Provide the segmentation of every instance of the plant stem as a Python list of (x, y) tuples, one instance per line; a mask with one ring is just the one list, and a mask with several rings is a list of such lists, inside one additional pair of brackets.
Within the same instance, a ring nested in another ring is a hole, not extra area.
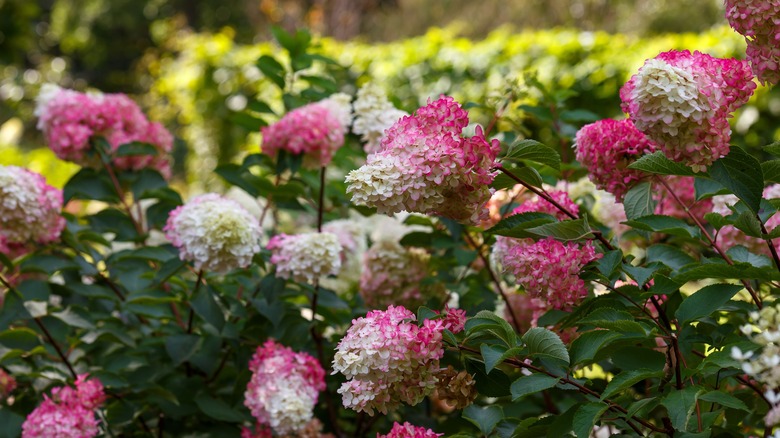
[(107, 161), (108, 159), (100, 149), (96, 147), (101, 156), (100, 160), (109, 176), (119, 199), (121, 204), (139, 236), (143, 236), (145, 233), (141, 225), (136, 220), (133, 215), (131, 206), (126, 201), (124, 192), (115, 173), (110, 165)]
[[(191, 334), (193, 329), (194, 315), (194, 311), (190, 302), (190, 308), (188, 321), (187, 326), (187, 334)], [(203, 272), (202, 268), (198, 273), (196, 283), (190, 296), (190, 301), (199, 289), (201, 282), (202, 284)]]
[(322, 231), (323, 218), (324, 208), (324, 199), (325, 185), (326, 167), (322, 165), (320, 173), (320, 185), (318, 207), (317, 226), (317, 230), (320, 234)]
[[(764, 239), (769, 249), (777, 269), (780, 270), (780, 257), (775, 247), (772, 242), (772, 238), (766, 237)], [(764, 224), (760, 219), (760, 218), (757, 214), (756, 217), (759, 221), (761, 228), (761, 230), (764, 235), (769, 234), (767, 229)]]

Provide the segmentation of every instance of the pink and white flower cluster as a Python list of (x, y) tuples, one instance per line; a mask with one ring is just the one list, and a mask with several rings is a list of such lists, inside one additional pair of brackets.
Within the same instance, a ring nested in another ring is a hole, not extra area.
[(350, 97), (342, 93), (338, 93), (326, 99), (297, 108), (287, 113), (277, 122), (261, 129), (263, 138), (261, 148), (262, 152), (272, 157), (276, 157), (282, 150), (294, 155), (303, 154), (303, 166), (309, 168), (317, 168), (328, 165), (332, 159), (334, 154), (344, 143), (344, 137), (351, 122), (351, 114)]
[(0, 252), (12, 257), (20, 254), (30, 247), (37, 244), (47, 244), (59, 240), (60, 235), (65, 226), (65, 219), (60, 215), (63, 204), (63, 192), (47, 184), (45, 178), (41, 175), (17, 166), (0, 166)]
[[(770, 256), (771, 254), (765, 240), (759, 238), (748, 236), (743, 232), (732, 225), (726, 225), (719, 230), (717, 234), (717, 241), (725, 250), (737, 245), (744, 246), (753, 252)], [(735, 205), (738, 201), (737, 197), (733, 195), (720, 195), (712, 198), (712, 212), (725, 216), (734, 214), (730, 207)], [(773, 199), (780, 198), (780, 184), (773, 184), (765, 188), (763, 192), (763, 198), (768, 199)], [(767, 220), (764, 225), (769, 232), (780, 225), (780, 214), (776, 213)], [(780, 239), (773, 239), (772, 243), (776, 250), (780, 252)]]
[[(583, 280), (579, 278), (580, 271), (586, 264), (598, 259), (601, 255), (597, 254), (591, 240), (583, 243), (557, 241), (551, 237), (539, 240), (500, 237), (494, 247), (494, 254), (505, 270), (513, 274), (517, 283), (523, 287), (530, 298), (537, 299), (544, 303), (548, 308), (563, 309), (575, 304), (587, 296), (587, 289)], [(561, 221), (569, 218), (552, 204), (541, 197), (536, 196), (525, 202), (515, 209), (514, 214), (530, 212), (540, 212), (554, 215)], [(579, 207), (569, 198), (567, 193), (562, 191), (550, 191), (550, 196), (571, 213), (578, 214)]]
[(332, 233), (323, 232), (321, 233), (305, 233), (294, 235), (279, 234), (271, 238), (267, 246), (272, 253), (270, 262), (276, 266), (276, 273), (277, 277), (313, 284), (324, 276), (337, 275), (341, 267), (341, 255), (342, 247), (336, 235)]
[(370, 154), (379, 151), (381, 146), (380, 140), (383, 138), (385, 131), (403, 117), (409, 115), (405, 111), (396, 109), (390, 101), (382, 88), (377, 83), (367, 83), (359, 89), (353, 106), (355, 114), (355, 119), (351, 130), (356, 134), (360, 135), (363, 142), (365, 151)]
[(236, 202), (213, 193), (198, 196), (173, 210), (169, 215), (164, 231), (166, 236), (179, 251), (181, 260), (192, 261), (195, 268), (222, 273), (238, 268), (244, 268), (250, 264), (254, 255), (260, 251), (260, 240), (262, 232), (257, 219)]
[(731, 113), (747, 102), (757, 85), (752, 80), (753, 75), (747, 62), (734, 59), (718, 59), (697, 51), (692, 54), (688, 51), (671, 51), (661, 53), (655, 58), (646, 61), (643, 67), (620, 90), (623, 110), (628, 114), (638, 129), (657, 145), (669, 159), (687, 164), (695, 171), (703, 171), (716, 160), (728, 154), (731, 130), (728, 121)]
[(398, 422), (394, 422), (392, 429), (386, 435), (377, 434), (377, 438), (437, 438), (444, 435), (423, 427), (415, 426), (407, 422), (400, 424)]
[[(439, 367), (439, 359), (443, 356), (442, 333), (445, 328), (444, 319), (427, 319), (418, 327), (415, 315), (404, 307), (391, 305), (385, 311), (375, 310), (362, 317), (352, 321), (352, 325), (337, 346), (333, 364), (334, 374), (339, 371), (348, 379), (337, 392), (342, 394), (344, 406), (373, 416), (376, 409), (383, 414), (403, 403), (415, 405), (435, 389)], [(453, 328), (462, 327), (461, 323), (449, 320), (448, 326)], [(453, 313), (453, 317), (464, 319), (464, 313)]]
[(269, 426), (275, 434), (282, 435), (296, 432), (302, 429), (312, 420), (314, 408), (318, 400), (319, 392), (325, 389), (325, 372), (317, 360), (307, 353), (297, 352), (272, 340), (268, 340), (263, 345), (258, 347), (249, 364), (252, 376), (245, 393), (245, 405), (260, 424)]
[(412, 309), (424, 304), (430, 299), (435, 297), (443, 300), (446, 294), (445, 288), (439, 282), (427, 284), (422, 282), (430, 273), (429, 265), (430, 255), (423, 249), (405, 247), (392, 240), (381, 240), (374, 243), (370, 249), (364, 254), (359, 286), (359, 292), (367, 307), (371, 309), (382, 309), (392, 304), (399, 305)]
[(51, 397), (44, 395), (44, 401), (29, 414), (22, 426), (22, 438), (91, 438), (97, 436), (99, 432), (99, 422), (96, 418), (95, 411), (105, 400), (104, 388), (101, 382), (96, 379), (87, 380), (87, 374), (78, 375), (74, 388), (69, 386), (54, 388), (51, 392)]
[(379, 152), (369, 155), (365, 165), (349, 173), (345, 181), (349, 184), (347, 191), (355, 204), (376, 207), (379, 213), (389, 214), (405, 211), (439, 215), (466, 223), (474, 223), (488, 214), (485, 206), (491, 195), (488, 185), (493, 181), (496, 173), (492, 170), (500, 147), (498, 140), (487, 141), (480, 126), (473, 137), (465, 138), (461, 134), (468, 124), (468, 113), (451, 97), (444, 96), (419, 109), (415, 115), (403, 117), (385, 132)]
[(726, 16), (731, 26), (747, 40), (747, 55), (752, 67), (753, 71), (761, 83), (776, 84), (780, 82), (780, 0), (725, 0)]
[(643, 155), (654, 152), (657, 147), (641, 132), (634, 125), (630, 119), (620, 120), (605, 119), (582, 127), (577, 133), (575, 138), (576, 146), (576, 158), (588, 171), (589, 178), (597, 187), (613, 194), (617, 200), (622, 201), (624, 195), (633, 185), (645, 176), (644, 172), (627, 168), (628, 165)]
[(37, 101), (35, 115), (39, 118), (37, 126), (44, 134), (48, 145), (59, 158), (85, 166), (99, 166), (100, 158), (95, 154), (90, 154), (92, 146), (90, 142), (94, 137), (103, 136), (114, 151), (121, 145), (133, 142), (140, 142), (152, 145), (157, 151), (157, 155), (131, 155), (113, 158), (112, 162), (118, 169), (129, 170), (155, 169), (167, 178), (170, 174), (169, 155), (173, 146), (173, 137), (161, 124), (149, 121), (135, 102), (125, 94), (87, 94), (61, 88), (55, 85), (47, 84), (42, 89)]
[(653, 198), (657, 202), (655, 214), (671, 216), (680, 219), (691, 222), (688, 212), (698, 218), (703, 218), (705, 214), (710, 212), (712, 207), (712, 201), (710, 198), (697, 200), (695, 190), (695, 181), (693, 177), (679, 176), (668, 176), (663, 178), (676, 196), (676, 200), (665, 187), (659, 184), (654, 185), (655, 192)]

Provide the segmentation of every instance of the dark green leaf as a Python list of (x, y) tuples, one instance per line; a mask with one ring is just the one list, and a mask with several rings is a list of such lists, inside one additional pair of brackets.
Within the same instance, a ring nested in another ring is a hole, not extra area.
[(557, 151), (535, 140), (525, 139), (517, 142), (509, 147), (505, 156), (501, 158), (504, 161), (519, 161), (526, 160), (535, 162), (549, 166), (557, 170), (560, 169), (561, 159)]
[(209, 286), (205, 286), (201, 285), (201, 287), (197, 287), (191, 299), (191, 306), (195, 313), (218, 330), (221, 331), (224, 326), (225, 321), (224, 314), (222, 309), (214, 298), (215, 291)]
[(709, 171), (711, 177), (730, 190), (750, 208), (754, 213), (758, 212), (764, 186), (764, 181), (760, 163), (756, 159), (739, 147), (732, 147), (729, 154), (713, 163)]
[(8, 348), (13, 349), (25, 350), (27, 351), (31, 350), (40, 344), (39, 338), (37, 333), (29, 328), (20, 327), (0, 332), (0, 344)]
[(626, 194), (624, 198), (623, 205), (627, 219), (634, 219), (646, 216), (651, 215), (655, 212), (656, 203), (653, 197), (652, 184), (649, 182), (643, 182), (632, 187)]
[(488, 375), (494, 368), (505, 360), (517, 354), (521, 351), (521, 348), (515, 347), (508, 349), (502, 346), (482, 344), (480, 347), (481, 352), (485, 365), (485, 371)]
[(0, 438), (16, 438), (20, 436), (21, 432), (21, 427), (26, 418), (12, 411), (11, 411), (9, 407), (0, 405)]
[(605, 400), (617, 392), (621, 392), (636, 384), (637, 383), (650, 378), (659, 377), (662, 373), (662, 371), (643, 369), (636, 370), (626, 370), (613, 377), (607, 385), (601, 396), (601, 401)]
[(63, 197), (65, 204), (72, 199), (97, 200), (111, 203), (120, 202), (116, 191), (107, 175), (98, 172), (89, 168), (84, 168), (73, 175), (63, 188)]
[(570, 350), (572, 364), (575, 365), (591, 361), (599, 350), (613, 341), (622, 337), (620, 333), (613, 332), (608, 330), (595, 330), (580, 334), (572, 343)]
[(256, 100), (251, 100), (247, 106), (248, 109), (255, 112), (262, 113), (274, 114), (274, 112), (269, 105), (262, 101)]
[(251, 132), (255, 132), (260, 131), (261, 128), (269, 124), (263, 119), (255, 116), (247, 112), (234, 112), (229, 115), (229, 120), (233, 123), (242, 127)]
[(673, 427), (677, 430), (685, 432), (694, 409), (699, 395), (704, 391), (701, 387), (695, 386), (690, 386), (680, 390), (674, 391), (664, 398), (661, 404), (666, 407)]
[(753, 266), (763, 268), (772, 266), (772, 262), (768, 257), (750, 252), (746, 247), (739, 245), (730, 248), (726, 253), (734, 262), (748, 263)]
[(628, 166), (629, 169), (641, 170), (650, 173), (661, 175), (670, 175), (693, 176), (697, 175), (690, 168), (682, 164), (670, 160), (660, 151), (651, 154), (645, 155), (641, 157), (636, 161)]
[(745, 263), (736, 263), (733, 265), (728, 265), (724, 263), (712, 263), (704, 264), (694, 263), (689, 268), (683, 269), (681, 273), (673, 278), (674, 281), (681, 284), (691, 281), (706, 279), (710, 278), (725, 279), (770, 280), (780, 280), (780, 274), (772, 269), (755, 267)]
[(205, 394), (200, 394), (195, 397), (195, 402), (201, 411), (208, 416), (217, 420), (236, 423), (240, 423), (248, 419), (240, 412), (234, 409), (224, 402), (224, 401), (213, 398)]
[(721, 284), (715, 284), (704, 287), (685, 299), (680, 305), (676, 313), (677, 319), (682, 322), (694, 321), (698, 319), (709, 315), (728, 302), (739, 290), (743, 289), (743, 285)]
[(578, 438), (589, 438), (593, 432), (593, 428), (600, 417), (609, 407), (606, 403), (591, 402), (581, 405), (577, 410), (574, 416), (572, 424), (573, 430)]
[(745, 233), (747, 235), (753, 237), (760, 238), (762, 237), (761, 222), (756, 218), (755, 214), (747, 211), (743, 211), (745, 212), (740, 213), (734, 223), (734, 226)]
[(531, 236), (525, 230), (544, 224), (555, 222), (555, 218), (548, 214), (531, 212), (512, 215), (502, 220), (493, 227), (486, 231), (489, 233), (512, 237), (522, 238)]
[(560, 379), (543, 374), (537, 374), (539, 373), (528, 376), (524, 376), (519, 378), (513, 382), (510, 388), (512, 396), (512, 400), (515, 401), (527, 395), (535, 393), (554, 387)]
[(569, 356), (565, 346), (557, 334), (544, 328), (538, 327), (529, 329), (521, 338), (529, 350), (529, 354), (533, 356), (546, 356), (560, 360), (568, 364), (569, 362)]
[(557, 240), (564, 241), (573, 241), (593, 237), (592, 231), (585, 216), (581, 219), (564, 221), (544, 224), (527, 229), (526, 232), (537, 237), (552, 237)]
[(479, 428), (483, 435), (487, 436), (491, 434), (498, 423), (504, 416), (501, 406), (493, 405), (482, 407), (473, 404), (464, 409), (463, 414), (463, 418), (474, 424)]
[(722, 391), (714, 390), (699, 396), (700, 400), (716, 403), (726, 407), (741, 410), (749, 413), (751, 410), (743, 401), (737, 398), (732, 395)]
[(624, 222), (628, 225), (634, 228), (646, 231), (658, 232), (683, 237), (690, 237), (697, 238), (701, 231), (696, 227), (689, 225), (680, 219), (661, 215), (649, 215)]
[(675, 270), (676, 270), (684, 266), (695, 262), (694, 258), (689, 255), (680, 249), (674, 246), (662, 244), (657, 244), (647, 248), (646, 258), (647, 262), (652, 262), (656, 261), (664, 264)]
[(268, 55), (263, 55), (258, 60), (256, 64), (263, 74), (278, 86), (282, 91), (285, 87), (285, 83), (286, 69), (275, 59)]
[(115, 156), (120, 157), (126, 156), (149, 155), (157, 155), (158, 151), (153, 145), (147, 143), (137, 142), (131, 142), (119, 146), (114, 153)]
[(769, 161), (765, 161), (761, 163), (761, 168), (765, 182), (780, 183), (780, 160), (771, 160)]
[(188, 334), (180, 334), (169, 336), (165, 341), (166, 350), (176, 365), (178, 365), (186, 361), (198, 350), (200, 344), (201, 338), (197, 336)]

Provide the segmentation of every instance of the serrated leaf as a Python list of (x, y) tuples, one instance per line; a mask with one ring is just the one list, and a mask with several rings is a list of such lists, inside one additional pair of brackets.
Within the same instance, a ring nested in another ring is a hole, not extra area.
[(575, 220), (567, 220), (559, 222), (555, 222), (541, 225), (527, 229), (526, 232), (539, 238), (550, 237), (560, 241), (574, 241), (592, 237), (592, 230), (589, 225), (586, 217)]
[(681, 270), (681, 273), (673, 278), (674, 281), (681, 284), (691, 281), (706, 279), (728, 279), (767, 280), (771, 281), (780, 280), (780, 273), (770, 268), (760, 268), (752, 266), (746, 263), (734, 263), (734, 265), (728, 265), (724, 263), (713, 263), (703, 264), (695, 263), (689, 268)]
[(632, 187), (624, 196), (623, 205), (627, 219), (634, 219), (645, 216), (652, 215), (656, 207), (656, 202), (653, 198), (652, 184), (649, 182), (643, 182)]
[(756, 214), (759, 210), (764, 185), (764, 181), (760, 163), (755, 158), (739, 147), (732, 147), (728, 155), (714, 162), (709, 170), (710, 176), (732, 192), (740, 199)]
[(515, 214), (503, 219), (487, 231), (488, 233), (511, 237), (522, 238), (532, 236), (524, 230), (548, 223), (553, 223), (557, 220), (551, 215), (543, 213), (529, 212), (525, 213)]
[(217, 420), (236, 423), (241, 423), (247, 418), (238, 411), (231, 407), (223, 401), (211, 397), (205, 394), (200, 394), (195, 397), (195, 402), (201, 411), (208, 416)]
[(572, 421), (572, 427), (577, 438), (587, 438), (591, 436), (594, 427), (600, 417), (609, 407), (607, 404), (603, 403), (592, 402), (581, 405), (577, 410)]
[(753, 266), (762, 268), (769, 267), (771, 268), (773, 262), (768, 257), (750, 252), (746, 247), (739, 245), (730, 248), (725, 253), (735, 262), (747, 263)]
[(752, 212), (745, 211), (740, 213), (734, 223), (734, 226), (745, 233), (748, 236), (759, 238), (763, 237), (762, 236), (761, 223)]
[(662, 373), (662, 371), (643, 369), (636, 370), (626, 370), (613, 377), (607, 385), (602, 393), (601, 398), (602, 401), (607, 399), (614, 394), (625, 390), (637, 383), (650, 378), (659, 377)]
[(677, 319), (682, 323), (690, 321), (694, 321), (700, 318), (708, 316), (729, 301), (739, 290), (743, 289), (743, 285), (721, 284), (713, 284), (700, 289), (690, 296), (685, 299), (680, 305), (676, 313)]
[(526, 160), (531, 161), (549, 166), (556, 170), (560, 170), (561, 161), (560, 156), (557, 151), (535, 140), (525, 139), (517, 142), (510, 146), (506, 154), (500, 159), (507, 161), (519, 161)]
[(661, 402), (655, 397), (650, 398), (642, 399), (632, 404), (628, 409), (626, 415), (629, 418), (647, 409), (652, 409)]
[(747, 412), (751, 411), (749, 407), (741, 400), (727, 393), (717, 390), (715, 390), (699, 396), (700, 400), (716, 403), (726, 407), (741, 410)]
[(573, 365), (587, 362), (593, 359), (599, 350), (613, 341), (622, 337), (622, 334), (606, 330), (595, 330), (580, 334), (573, 342), (570, 349), (571, 361)]
[(769, 161), (765, 161), (761, 163), (761, 169), (763, 174), (764, 180), (767, 182), (780, 183), (780, 160), (771, 160)]
[(615, 249), (617, 250), (608, 251), (595, 263), (600, 273), (608, 278), (615, 270), (620, 264), (622, 260), (623, 254), (621, 250)]
[(519, 378), (512, 383), (510, 389), (513, 402), (527, 395), (539, 392), (554, 387), (560, 379), (543, 374), (537, 374), (539, 373), (528, 376), (524, 376)]
[(696, 402), (700, 394), (705, 391), (700, 387), (694, 386), (690, 386), (683, 389), (672, 392), (664, 398), (661, 404), (667, 408), (672, 425), (676, 430), (684, 432), (687, 428), (687, 425), (695, 408)]
[(698, 201), (707, 197), (715, 195), (726, 189), (718, 182), (710, 179), (702, 178), (694, 178), (695, 201)]
[(540, 327), (530, 328), (521, 338), (529, 350), (530, 356), (544, 356), (557, 359), (569, 364), (570, 358), (565, 346), (558, 335), (551, 331)]
[(694, 176), (697, 174), (688, 167), (670, 160), (660, 151), (654, 153), (642, 156), (636, 161), (628, 166), (629, 169), (633, 169), (655, 174), (662, 175)]
[(704, 219), (716, 229), (719, 230), (723, 227), (730, 224), (730, 221), (723, 216), (717, 213), (708, 213), (704, 215)]
[(696, 227), (689, 225), (680, 219), (667, 216), (654, 215), (644, 216), (623, 223), (637, 229), (647, 231), (657, 232), (682, 237), (688, 237), (697, 238), (700, 234), (700, 230)]
[(647, 248), (646, 258), (647, 262), (652, 262), (656, 261), (664, 264), (675, 270), (695, 262), (695, 259), (680, 249), (674, 246), (662, 244), (657, 244)]
[(500, 406), (494, 405), (483, 407), (472, 404), (463, 410), (462, 417), (475, 425), (476, 425), (485, 436), (489, 436), (493, 431), (498, 423), (503, 418), (504, 414)]
[(485, 366), (485, 373), (489, 374), (494, 368), (505, 360), (519, 353), (522, 349), (518, 347), (508, 348), (502, 346), (481, 344), (480, 349)]

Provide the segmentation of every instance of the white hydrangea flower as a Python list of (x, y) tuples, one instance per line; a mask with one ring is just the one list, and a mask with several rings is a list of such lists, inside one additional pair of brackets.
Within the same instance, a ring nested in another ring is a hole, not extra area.
[(388, 99), (384, 91), (376, 83), (366, 83), (358, 92), (354, 103), (355, 119), (352, 129), (355, 134), (360, 135), (365, 143), (365, 152), (372, 153), (379, 149), (381, 139), (385, 131), (397, 121), (408, 113), (402, 110), (396, 109)]
[(43, 176), (23, 168), (15, 166), (0, 166), (0, 249), (6, 245), (17, 246), (22, 246), (35, 243), (50, 243), (58, 240), (61, 232), (65, 225), (65, 220), (60, 214), (63, 204), (63, 196), (62, 191), (47, 184)]
[(344, 93), (336, 93), (317, 103), (327, 108), (336, 118), (346, 133), (352, 123), (353, 118), (351, 100), (351, 96)]
[(256, 219), (236, 202), (225, 198), (217, 194), (205, 194), (195, 198), (171, 212), (164, 230), (168, 239), (179, 249), (181, 259), (192, 261), (196, 269), (201, 269), (223, 273), (233, 269), (247, 267), (251, 262), (254, 255), (260, 251), (261, 229)]
[(314, 284), (323, 276), (338, 274), (341, 267), (341, 255), (342, 247), (336, 235), (332, 233), (325, 232), (321, 233), (307, 233), (295, 235), (280, 234), (272, 238), (266, 247), (272, 251), (271, 263), (276, 265), (276, 276), (283, 278), (291, 278), (296, 281)]

